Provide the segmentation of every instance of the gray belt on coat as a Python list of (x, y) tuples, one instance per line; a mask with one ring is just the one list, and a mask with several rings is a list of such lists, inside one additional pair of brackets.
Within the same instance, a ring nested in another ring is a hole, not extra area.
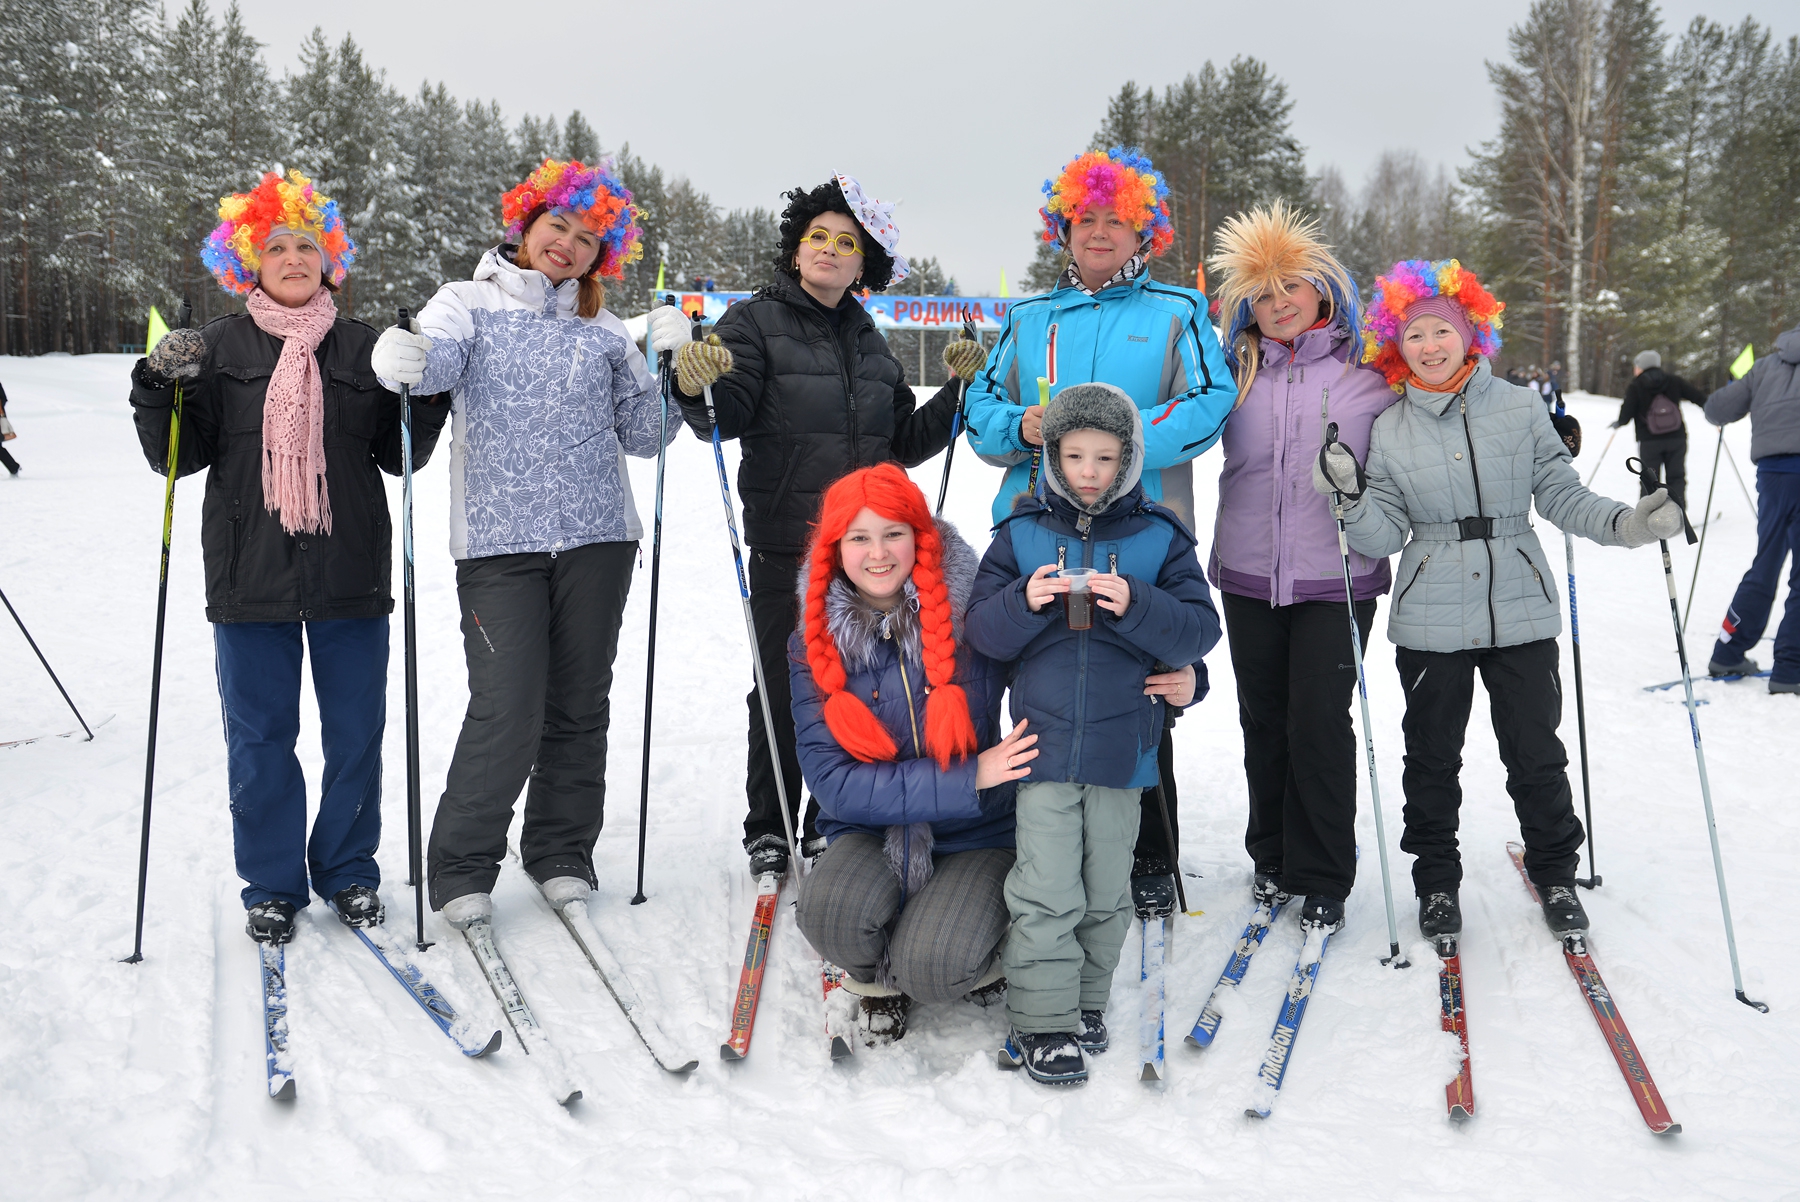
[(1512, 515), (1489, 518), (1465, 518), (1458, 522), (1413, 523), (1412, 535), (1415, 540), (1451, 542), (1520, 535), (1530, 530), (1531, 524), (1528, 515)]

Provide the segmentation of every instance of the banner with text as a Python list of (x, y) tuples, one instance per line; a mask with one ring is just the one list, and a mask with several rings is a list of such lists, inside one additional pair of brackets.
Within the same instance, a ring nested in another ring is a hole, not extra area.
[[(871, 295), (858, 298), (880, 329), (921, 330), (954, 329), (971, 319), (979, 331), (998, 331), (1003, 327), (1008, 310), (1014, 302), (1012, 298), (940, 296)], [(750, 298), (751, 292), (674, 292), (679, 308), (691, 317), (698, 311), (708, 324), (717, 322), (730, 305)]]

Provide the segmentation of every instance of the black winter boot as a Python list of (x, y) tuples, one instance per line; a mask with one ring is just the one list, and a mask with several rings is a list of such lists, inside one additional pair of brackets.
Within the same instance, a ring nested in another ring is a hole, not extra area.
[(252, 939), (260, 943), (285, 944), (291, 941), (294, 933), (294, 922), (297, 910), (291, 903), (278, 900), (268, 900), (256, 904), (248, 908), (246, 930)]
[(1173, 915), (1177, 898), (1174, 878), (1171, 873), (1152, 875), (1134, 875), (1130, 881), (1136, 916), (1142, 920)]
[(352, 885), (334, 894), (330, 903), (345, 926), (367, 928), (379, 925), (384, 921), (385, 911), (376, 889), (361, 885)]
[(1436, 892), (1420, 899), (1419, 922), (1421, 934), (1430, 940), (1460, 934), (1462, 927), (1458, 891)]
[(1322, 895), (1308, 895), (1302, 910), (1300, 921), (1303, 928), (1322, 928), (1329, 934), (1336, 934), (1345, 925), (1343, 901)]
[(1284, 904), (1291, 898), (1282, 886), (1279, 874), (1259, 871), (1255, 875), (1252, 891), (1253, 904), (1260, 906), (1266, 905), (1272, 906)]
[(1015, 1029), (1010, 1032), (999, 1057), (999, 1066), (1004, 1069), (1024, 1068), (1032, 1080), (1051, 1085), (1078, 1085), (1086, 1083), (1088, 1072), (1083, 1051), (1076, 1035), (1070, 1032), (1022, 1033)]
[(906, 994), (897, 993), (883, 996), (860, 996), (860, 1025), (865, 1046), (874, 1047), (889, 1045), (904, 1037), (912, 1001)]
[(749, 857), (751, 876), (758, 877), (772, 873), (778, 876), (786, 876), (789, 864), (788, 846), (783, 836), (771, 834), (762, 836), (750, 842), (746, 847)]
[(1109, 1045), (1109, 1036), (1104, 1017), (1104, 1011), (1093, 1009), (1083, 1009), (1081, 1013), (1081, 1028), (1076, 1034), (1076, 1039), (1083, 1051), (1089, 1054), (1097, 1054), (1105, 1052)]
[(1543, 911), (1550, 929), (1559, 937), (1587, 930), (1589, 926), (1589, 921), (1575, 886), (1570, 883), (1540, 887)]

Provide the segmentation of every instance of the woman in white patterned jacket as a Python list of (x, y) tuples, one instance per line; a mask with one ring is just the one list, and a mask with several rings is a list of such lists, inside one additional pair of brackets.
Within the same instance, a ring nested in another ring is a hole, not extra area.
[[(610, 683), (640, 526), (622, 456), (650, 457), (682, 427), (678, 409), (663, 411), (655, 380), (620, 319), (604, 308), (603, 278), (617, 278), (642, 249), (631, 198), (609, 167), (548, 160), (501, 201), (509, 241), (483, 255), (472, 280), (444, 284), (409, 330), (390, 328), (377, 343), (372, 365), (388, 387), (454, 393), (450, 528), (471, 696), (430, 837), (428, 875), (432, 905), (458, 928), (491, 918), (491, 898), (515, 802), (529, 781), (520, 851), (524, 867), (556, 906), (586, 897), (595, 883), (591, 853), (602, 826)], [(685, 322), (670, 308), (653, 314), (653, 349), (671, 349), (686, 338)]]

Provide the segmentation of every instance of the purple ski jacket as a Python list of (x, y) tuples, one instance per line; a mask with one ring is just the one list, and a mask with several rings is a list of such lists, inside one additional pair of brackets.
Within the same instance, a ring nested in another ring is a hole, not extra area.
[[(1292, 350), (1275, 339), (1262, 340), (1263, 362), (1241, 404), (1230, 415), (1220, 442), (1225, 456), (1208, 577), (1220, 591), (1263, 600), (1274, 606), (1343, 598), (1342, 563), (1330, 501), (1313, 490), (1312, 474), (1328, 422), (1337, 422), (1340, 438), (1361, 462), (1365, 461), (1374, 418), (1399, 399), (1378, 371), (1346, 363), (1356, 344), (1342, 324), (1302, 332)], [(1388, 559), (1365, 556), (1350, 550), (1354, 594), (1359, 601), (1385, 594), (1392, 583)]]

